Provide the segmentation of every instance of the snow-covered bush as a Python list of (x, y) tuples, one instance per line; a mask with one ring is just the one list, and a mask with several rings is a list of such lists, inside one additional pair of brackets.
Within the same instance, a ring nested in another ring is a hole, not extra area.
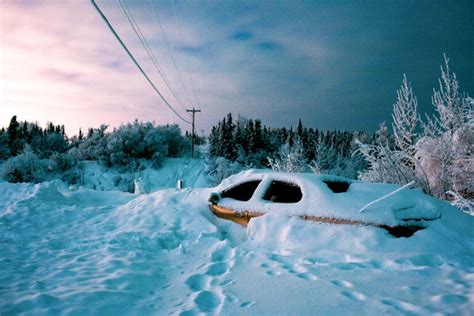
[(124, 170), (129, 169), (136, 170), (141, 169), (144, 161), (151, 161), (153, 166), (157, 168), (161, 166), (166, 157), (179, 157), (186, 153), (188, 146), (188, 141), (182, 136), (180, 128), (176, 125), (166, 126), (155, 126), (149, 122), (146, 123), (136, 121), (123, 125), (109, 133), (106, 133), (107, 126), (103, 125), (98, 129), (89, 131), (88, 137), (79, 145), (77, 149), (71, 149), (71, 155), (81, 160), (96, 160), (108, 167), (116, 167)]
[(336, 165), (338, 158), (337, 151), (332, 144), (321, 141), (318, 141), (315, 147), (315, 159), (312, 160), (309, 166), (312, 171), (317, 174), (326, 173)]
[(362, 180), (370, 182), (393, 183), (406, 184), (414, 180), (413, 169), (405, 162), (404, 157), (399, 151), (395, 151), (389, 148), (388, 145), (381, 145), (363, 144), (359, 142), (359, 148), (357, 152), (361, 154), (368, 163), (368, 167), (364, 171), (360, 172), (359, 177)]
[(373, 182), (396, 183), (403, 185), (415, 180), (419, 186), (423, 186), (423, 181), (417, 181), (415, 174), (415, 159), (414, 155), (415, 151), (414, 143), (416, 138), (416, 130), (418, 122), (417, 105), (417, 100), (413, 93), (411, 86), (405, 75), (402, 84), (399, 90), (397, 90), (397, 100), (393, 107), (393, 122), (392, 127), (394, 134), (394, 145), (391, 144), (387, 129), (384, 123), (381, 124), (379, 129), (376, 133), (376, 139), (375, 144), (365, 144), (358, 141), (357, 143), (359, 147), (357, 152), (363, 156), (368, 164), (368, 168), (360, 173), (359, 178), (363, 180)]
[(275, 158), (268, 157), (268, 162), (273, 171), (294, 172), (307, 172), (309, 169), (306, 159), (305, 152), (302, 142), (301, 138), (297, 136), (293, 141), (292, 146), (288, 142), (280, 147), (280, 149)]
[(47, 133), (43, 138), (43, 140), (39, 148), (36, 149), (36, 151), (40, 152), (41, 157), (45, 158), (49, 158), (55, 153), (62, 153), (68, 150), (68, 144), (64, 134), (58, 133)]
[(454, 73), (450, 71), (449, 60), (445, 57), (445, 68), (441, 67), (441, 77), (439, 81), (439, 90), (434, 91), (432, 102), (438, 115), (432, 118), (427, 118), (428, 122), (423, 124), (424, 130), (423, 136), (416, 142), (416, 157), (419, 162), (420, 170), (426, 178), (429, 186), (430, 192), (437, 197), (448, 199), (453, 196), (448, 195), (448, 191), (456, 192), (462, 196), (473, 199), (474, 195), (474, 166), (472, 149), (474, 145), (473, 105), (472, 100), (464, 94), (459, 92), (459, 84)]
[[(432, 102), (437, 114), (422, 121), (417, 114), (417, 100), (405, 76), (401, 88), (397, 92), (398, 98), (394, 106), (393, 127), (395, 146), (383, 145), (379, 144), (375, 145), (359, 143), (359, 151), (368, 162), (368, 169), (360, 174), (361, 179), (377, 182), (390, 182), (402, 184), (415, 180), (418, 186), (434, 196), (452, 201), (454, 205), (465, 209), (467, 205), (471, 205), (474, 197), (474, 163), (472, 151), (474, 147), (473, 103), (471, 98), (460, 92), (459, 84), (454, 73), (449, 69), (449, 60), (445, 57), (445, 65), (441, 67), (441, 77), (439, 81), (439, 89), (434, 91)], [(417, 133), (418, 122), (422, 125), (424, 131), (421, 135)]]
[(456, 207), (472, 216), (474, 216), (474, 202), (472, 198), (470, 199), (465, 198), (458, 193), (459, 192), (451, 191), (447, 191), (448, 196), (451, 198), (451, 204)]
[(3, 178), (7, 181), (12, 182), (40, 182), (44, 180), (48, 171), (48, 160), (42, 160), (34, 153), (29, 145), (25, 145), (24, 149), (19, 155), (10, 158), (3, 163), (2, 174)]
[(108, 153), (106, 150), (107, 141), (105, 140), (106, 134), (105, 132), (108, 127), (107, 125), (102, 125), (97, 129), (89, 129), (87, 137), (84, 141), (80, 143), (73, 155), (80, 160), (89, 160), (104, 161), (108, 157)]
[(50, 160), (55, 163), (58, 169), (58, 171), (66, 171), (76, 166), (78, 162), (77, 158), (69, 153), (68, 152), (64, 153), (61, 153), (55, 152), (51, 155)]
[(224, 179), (245, 169), (245, 166), (239, 163), (234, 161), (234, 162), (227, 159), (223, 157), (218, 157), (212, 158), (207, 159), (207, 172), (210, 179), (211, 183), (216, 184), (220, 183)]

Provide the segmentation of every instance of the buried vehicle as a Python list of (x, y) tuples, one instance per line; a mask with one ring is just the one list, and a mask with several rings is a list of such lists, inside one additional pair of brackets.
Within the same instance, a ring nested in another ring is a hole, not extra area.
[(297, 216), (309, 221), (334, 224), (357, 225), (368, 225), (378, 227), (386, 230), (395, 237), (409, 237), (419, 230), (426, 228), (430, 222), (438, 219), (442, 216), (432, 198), (427, 196), (417, 189), (410, 189), (393, 184), (386, 184), (368, 183), (330, 175), (318, 175), (310, 173), (289, 173), (264, 170), (248, 170), (232, 176), (224, 180), (217, 188), (217, 192), (211, 194), (209, 199), (211, 211), (218, 217), (246, 226), (252, 218), (264, 215), (269, 212), (281, 212), (289, 216)]

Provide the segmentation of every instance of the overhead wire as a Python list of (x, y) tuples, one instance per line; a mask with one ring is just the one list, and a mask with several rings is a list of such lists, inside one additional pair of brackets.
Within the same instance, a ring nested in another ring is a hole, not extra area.
[(177, 116), (183, 121), (189, 124), (193, 124), (181, 116), (173, 107), (161, 93), (140, 65), (131, 52), (127, 47), (113, 27), (107, 18), (101, 10), (95, 1), (96, 0), (91, 0), (92, 4), (98, 12), (110, 30), (124, 49), (133, 62), (154, 90), (160, 97), (167, 107)]
[(179, 98), (178, 98), (176, 93), (172, 87), (169, 81), (161, 67), (153, 51), (147, 41), (133, 15), (125, 0), (117, 0), (121, 8), (132, 28), (134, 32), (139, 39), (140, 42), (144, 48), (148, 56), (167, 87), (180, 106), (185, 110), (186, 109)]
[(162, 35), (164, 39), (165, 44), (170, 55), (174, 66), (176, 70), (182, 87), (187, 98), (192, 106), (192, 102), (182, 76), (180, 69), (177, 64), (173, 51), (169, 43), (163, 27), (161, 23), (155, 3), (155, 1), (151, 0), (150, 1), (154, 14), (155, 18), (156, 19), (160, 29)]
[[(191, 83), (192, 91), (196, 100), (197, 104), (200, 106), (199, 102), (197, 98), (196, 93), (194, 81), (190, 73), (189, 66), (189, 64), (187, 59), (185, 56), (185, 65), (186, 63), (188, 77)], [(174, 0), (171, 0), (172, 6), (178, 28), (178, 30), (181, 41), (183, 44), (184, 46), (184, 38), (182, 34), (182, 31), (177, 12), (176, 11), (174, 3)]]

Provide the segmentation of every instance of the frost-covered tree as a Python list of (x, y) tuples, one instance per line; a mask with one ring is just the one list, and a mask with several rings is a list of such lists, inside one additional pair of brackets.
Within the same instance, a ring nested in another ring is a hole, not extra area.
[(295, 172), (307, 172), (309, 168), (306, 161), (305, 152), (301, 138), (295, 135), (292, 142), (292, 145), (288, 142), (280, 147), (277, 157), (273, 158), (268, 157), (268, 159), (270, 166), (274, 171)]
[(415, 144), (417, 137), (417, 128), (419, 121), (419, 116), (417, 112), (417, 99), (414, 94), (412, 88), (405, 75), (404, 75), (401, 87), (397, 92), (397, 100), (393, 107), (393, 115), (392, 113), (393, 122), (392, 127), (397, 148), (405, 154), (407, 159), (412, 163), (415, 151)]
[(426, 177), (430, 192), (436, 196), (443, 198), (449, 198), (447, 192), (451, 190), (465, 196), (474, 195), (474, 185), (472, 180), (474, 176), (474, 166), (472, 152), (474, 144), (474, 126), (472, 122), (473, 105), (465, 94), (460, 92), (460, 86), (455, 74), (449, 69), (449, 60), (445, 55), (445, 66), (441, 68), (441, 77), (439, 81), (439, 90), (434, 90), (432, 102), (438, 116), (427, 118), (428, 122), (424, 124), (424, 135), (416, 142), (416, 157), (420, 166), (417, 171)]
[[(455, 74), (449, 69), (449, 59), (445, 56), (445, 65), (441, 67), (441, 77), (439, 81), (439, 89), (434, 91), (432, 102), (437, 114), (432, 117), (426, 117), (425, 123), (421, 121), (417, 112), (417, 101), (410, 85), (405, 76), (401, 88), (397, 92), (397, 101), (394, 105), (393, 119), (394, 147), (359, 143), (358, 151), (367, 160), (368, 168), (359, 175), (364, 180), (405, 184), (412, 180), (416, 181), (417, 185), (432, 195), (445, 199), (452, 199), (456, 205), (460, 205), (461, 198), (471, 202), (474, 197), (474, 164), (472, 151), (474, 147), (473, 101), (460, 91), (460, 86)], [(423, 128), (423, 132), (420, 136), (417, 127), (420, 121)]]
[(451, 72), (449, 65), (449, 60), (444, 54), (445, 65), (444, 69), (441, 65), (441, 77), (439, 80), (439, 90), (435, 90), (432, 98), (432, 102), (439, 116), (439, 120), (436, 120), (444, 131), (454, 131), (460, 128), (467, 123), (469, 115), (472, 115), (472, 108), (467, 96), (459, 91), (459, 83), (454, 72)]
[(315, 159), (313, 159), (309, 165), (309, 167), (313, 172), (317, 174), (324, 173), (330, 173), (330, 169), (331, 169), (337, 165), (339, 158), (337, 151), (331, 143), (327, 143), (320, 139), (317, 143), (315, 147)]
[(388, 129), (386, 125), (385, 121), (380, 124), (379, 123), (379, 128), (375, 133), (375, 144), (378, 145), (384, 146), (385, 145), (389, 145), (389, 134)]
[(216, 184), (220, 183), (224, 179), (243, 170), (245, 166), (236, 161), (231, 161), (223, 157), (208, 157), (207, 162), (207, 173), (212, 184)]
[(16, 156), (10, 158), (4, 162), (2, 170), (2, 175), (4, 179), (10, 182), (38, 182), (42, 181), (45, 177), (45, 172), (47, 168), (45, 161), (43, 161), (34, 153), (29, 145), (25, 145), (25, 146), (22, 152)]
[(368, 165), (367, 169), (359, 173), (359, 178), (366, 181), (373, 182), (393, 183), (406, 184), (412, 181), (414, 177), (412, 168), (405, 163), (404, 159), (404, 155), (401, 155), (400, 151), (394, 151), (387, 145), (381, 145), (365, 144), (357, 141), (359, 147), (356, 153), (362, 155), (365, 159)]

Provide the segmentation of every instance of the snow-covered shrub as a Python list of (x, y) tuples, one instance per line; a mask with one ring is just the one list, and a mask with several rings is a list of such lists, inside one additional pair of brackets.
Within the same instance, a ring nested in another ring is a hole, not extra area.
[(237, 162), (233, 162), (223, 157), (216, 157), (214, 158), (209, 158), (207, 161), (207, 168), (208, 175), (211, 181), (211, 183), (216, 184), (220, 183), (224, 179), (245, 169), (245, 166)]
[(459, 83), (454, 72), (451, 71), (449, 67), (449, 60), (444, 54), (445, 67), (441, 66), (441, 77), (439, 80), (439, 90), (435, 90), (432, 98), (432, 102), (439, 116), (433, 120), (439, 125), (439, 129), (446, 131), (453, 131), (457, 130), (467, 123), (467, 122), (472, 115), (472, 104), (469, 99), (465, 94), (460, 92), (460, 88)]
[(44, 136), (42, 141), (41, 146), (36, 149), (40, 153), (41, 157), (45, 158), (49, 158), (55, 153), (61, 153), (65, 152), (68, 148), (68, 144), (66, 139), (64, 135), (60, 133), (49, 133)]
[[(149, 131), (144, 138), (144, 143), (149, 153), (146, 154), (151, 156), (146, 158), (150, 159), (152, 161), (153, 167), (157, 168), (161, 167), (166, 157), (168, 156), (170, 147), (170, 142), (173, 142), (175, 140), (173, 136), (169, 135), (166, 130), (158, 127)], [(179, 141), (175, 141), (175, 143), (171, 145), (173, 152), (173, 157), (179, 156), (179, 151), (176, 147), (180, 146), (176, 144)], [(183, 138), (179, 132), (179, 137)]]
[[(421, 121), (417, 113), (417, 102), (410, 85), (405, 76), (401, 88), (397, 91), (398, 99), (394, 106), (393, 127), (395, 142), (395, 146), (363, 144), (359, 143), (359, 151), (364, 157), (368, 163), (368, 169), (360, 174), (360, 178), (370, 181), (381, 182), (390, 182), (404, 184), (413, 180), (426, 192), (443, 199), (451, 200), (454, 205), (466, 209), (466, 205), (472, 205), (474, 194), (474, 163), (473, 155), (474, 141), (473, 100), (460, 92), (459, 85), (455, 74), (449, 69), (449, 60), (445, 57), (445, 66), (441, 68), (441, 77), (439, 81), (439, 89), (434, 91), (432, 102), (437, 114), (432, 117), (426, 117), (426, 121)], [(424, 131), (421, 135), (417, 133), (417, 125), (420, 121)]]
[(319, 174), (320, 173), (326, 173), (336, 165), (338, 159), (338, 155), (336, 150), (332, 144), (322, 141), (318, 141), (315, 146), (315, 159), (311, 161), (310, 166), (311, 170), (315, 173)]
[(108, 127), (107, 125), (102, 125), (97, 129), (90, 129), (87, 138), (81, 143), (79, 145), (75, 154), (74, 155), (80, 160), (89, 160), (102, 161), (107, 160), (108, 154), (106, 148), (107, 142), (105, 138), (106, 136), (105, 132)]
[(273, 171), (294, 172), (307, 172), (309, 169), (306, 159), (305, 153), (301, 138), (295, 137), (291, 146), (288, 142), (280, 147), (280, 149), (276, 157), (272, 158), (268, 157), (268, 162)]
[(368, 164), (367, 169), (359, 173), (359, 178), (364, 181), (375, 182), (390, 183), (407, 184), (415, 179), (412, 167), (405, 162), (404, 155), (398, 151), (395, 151), (389, 148), (388, 145), (379, 145), (363, 144), (359, 142), (359, 148), (357, 152), (363, 156)]
[(153, 167), (157, 168), (161, 166), (166, 157), (178, 157), (183, 155), (187, 150), (188, 141), (182, 136), (180, 128), (176, 125), (166, 126), (155, 126), (150, 122), (146, 123), (135, 121), (134, 122), (123, 125), (109, 133), (105, 132), (107, 126), (103, 125), (98, 129), (89, 131), (89, 134), (85, 141), (79, 144), (78, 149), (71, 149), (71, 155), (81, 160), (95, 160), (100, 162), (107, 167), (114, 167), (124, 170), (140, 170), (144, 161), (151, 161)]
[(72, 154), (68, 153), (70, 152), (62, 153), (55, 152), (51, 155), (50, 160), (55, 163), (58, 169), (58, 171), (66, 171), (76, 166), (78, 162), (77, 158), (75, 158)]
[(394, 133), (394, 145), (391, 144), (387, 129), (384, 123), (380, 124), (380, 128), (376, 133), (376, 139), (375, 144), (364, 144), (358, 141), (357, 143), (359, 147), (357, 152), (363, 156), (368, 164), (367, 169), (359, 173), (359, 178), (366, 181), (374, 182), (397, 183), (403, 185), (415, 180), (418, 186), (424, 186), (425, 181), (420, 181), (415, 175), (415, 152), (416, 130), (419, 119), (417, 112), (417, 100), (405, 75), (404, 76), (401, 87), (397, 92), (397, 100), (393, 107), (393, 112), (392, 116), (393, 120), (392, 128)]
[(439, 90), (434, 91), (432, 102), (438, 115), (432, 118), (427, 118), (427, 123), (423, 124), (424, 132), (417, 142), (415, 156), (419, 162), (416, 167), (418, 174), (422, 174), (427, 180), (430, 193), (438, 197), (449, 199), (448, 191), (455, 192), (468, 199), (474, 199), (474, 185), (472, 180), (474, 176), (473, 148), (474, 144), (473, 104), (471, 99), (459, 91), (459, 84), (454, 73), (450, 71), (449, 60), (445, 57), (445, 68), (441, 67), (441, 77), (439, 81)]
[(415, 157), (418, 159), (417, 166), (418, 177), (424, 176), (428, 183), (431, 194), (443, 198), (448, 198), (447, 192), (452, 191), (457, 192), (466, 197), (473, 198), (474, 192), (474, 161), (472, 153), (474, 146), (474, 127), (466, 125), (453, 132), (449, 131), (443, 133), (437, 137), (423, 136), (417, 143)]
[(42, 160), (34, 153), (29, 145), (25, 145), (24, 149), (19, 155), (10, 158), (3, 163), (3, 168), (2, 173), (3, 177), (6, 181), (15, 183), (18, 182), (40, 182), (45, 179), (48, 167), (48, 160)]
[(448, 191), (447, 193), (451, 200), (451, 204), (456, 207), (468, 214), (472, 216), (474, 216), (474, 202), (471, 197), (471, 199), (469, 199), (465, 198), (458, 193), (454, 191)]
[(167, 148), (166, 152), (163, 148), (162, 150), (158, 148), (155, 152), (159, 152), (168, 157), (179, 157), (185, 155), (189, 150), (190, 144), (189, 140), (182, 136), (181, 131), (178, 125), (170, 125), (168, 126), (157, 126), (153, 131), (159, 134), (162, 134), (164, 139), (163, 146), (167, 145), (166, 146)]
[(415, 144), (418, 137), (416, 130), (420, 119), (417, 110), (417, 99), (414, 94), (412, 88), (405, 75), (404, 75), (401, 87), (397, 92), (397, 100), (393, 107), (393, 112), (392, 116), (393, 120), (392, 128), (394, 133), (394, 138), (396, 146), (407, 160), (408, 163), (413, 163), (415, 148)]
[[(358, 175), (359, 171), (363, 170), (365, 166), (365, 163), (363, 159), (360, 155), (353, 154), (352, 156), (345, 156), (343, 152), (335, 147), (332, 143), (324, 141), (320, 139), (316, 143), (314, 147), (314, 159), (309, 163), (308, 167), (313, 173), (320, 174), (329, 174), (356, 179)], [(350, 143), (350, 152), (354, 152), (357, 147), (356, 141)]]

